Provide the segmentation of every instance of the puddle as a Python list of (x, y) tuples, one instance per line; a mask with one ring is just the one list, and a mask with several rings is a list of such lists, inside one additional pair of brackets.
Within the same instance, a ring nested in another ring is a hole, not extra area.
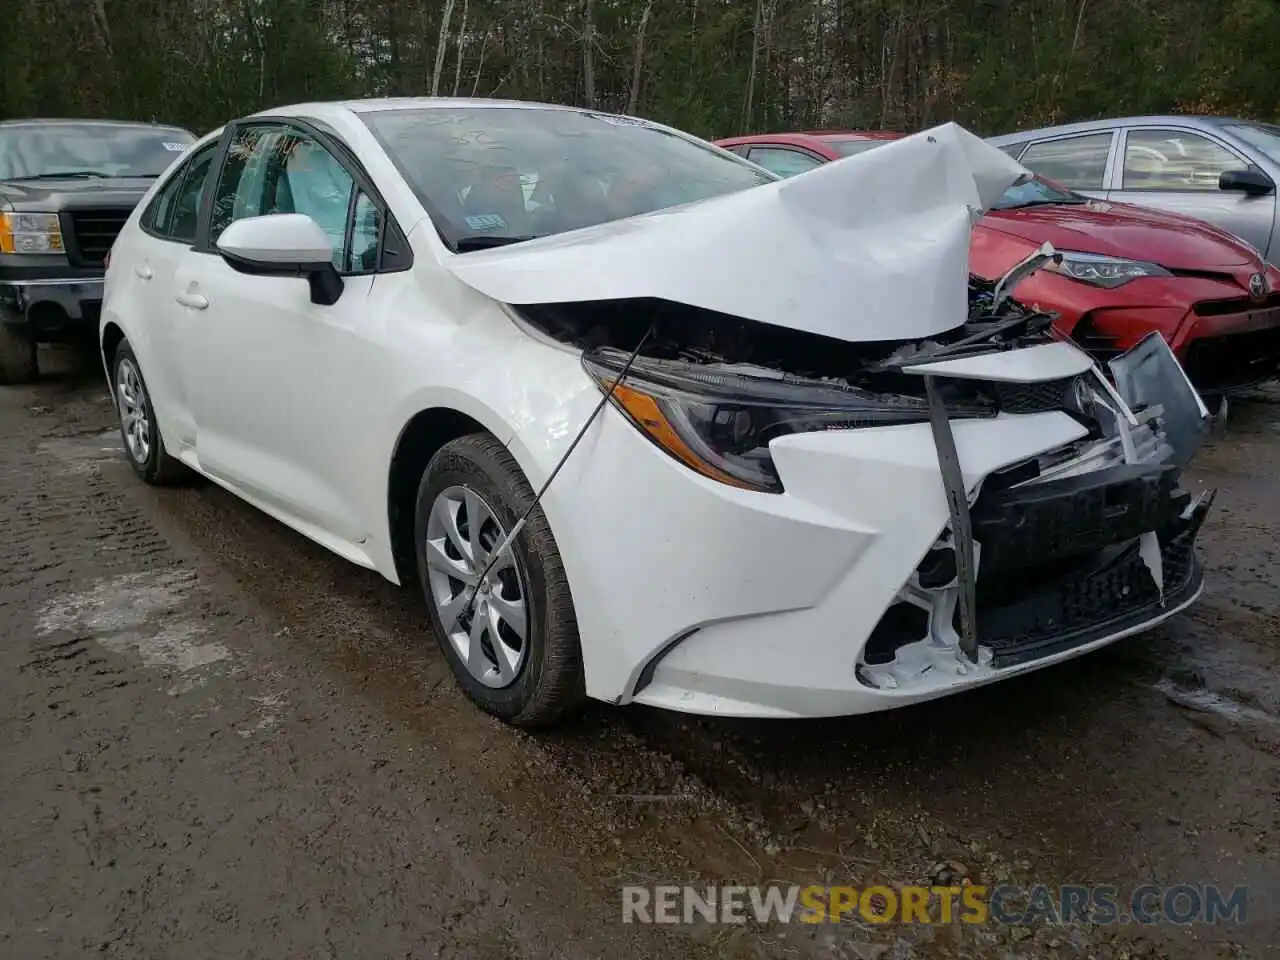
[(118, 429), (112, 429), (104, 432), (97, 431), (83, 436), (52, 439), (40, 444), (39, 451), (66, 463), (70, 472), (77, 475), (95, 474), (100, 463), (119, 459), (123, 452), (123, 442)]
[(168, 571), (153, 573), (135, 573), (100, 581), (86, 591), (73, 593), (45, 604), (38, 613), (35, 631), (39, 637), (62, 631), (89, 632), (100, 645), (118, 654), (132, 653), (141, 659), (144, 666), (184, 674), (198, 674), (213, 665), (232, 658), (226, 646), (204, 639), (207, 630), (189, 611), (196, 582), (194, 573)]

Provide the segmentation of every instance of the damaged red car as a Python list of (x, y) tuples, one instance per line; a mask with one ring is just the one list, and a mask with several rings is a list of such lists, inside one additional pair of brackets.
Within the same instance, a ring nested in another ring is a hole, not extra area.
[[(1219, 395), (1256, 385), (1280, 374), (1280, 272), (1244, 241), (1203, 221), (1125, 204), (1090, 199), (1037, 176), (1011, 188), (973, 231), (969, 267), (976, 276), (993, 282), (1048, 241), (1061, 255), (1061, 261), (1034, 273), (1019, 284), (1016, 298), (1035, 308), (1058, 313), (1056, 327), (1102, 361), (1118, 355), (1155, 330), (1163, 335), (1202, 395)], [(901, 137), (890, 132), (824, 133), (758, 135), (720, 140), (716, 143), (779, 175), (790, 176)]]

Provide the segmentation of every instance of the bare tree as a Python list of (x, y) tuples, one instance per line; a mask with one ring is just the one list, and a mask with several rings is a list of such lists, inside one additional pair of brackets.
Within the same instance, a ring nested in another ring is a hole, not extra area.
[(595, 108), (596, 104), (595, 61), (594, 55), (595, 39), (595, 26), (593, 10), (593, 0), (584, 0), (584, 20), (582, 37), (583, 49), (583, 70), (584, 96), (587, 106)]
[(458, 32), (455, 69), (455, 76), (451, 96), (458, 97), (462, 71), (464, 48), (469, 8), (469, 0), (464, 0), (460, 27)]
[(634, 46), (633, 69), (627, 111), (631, 115), (637, 113), (642, 78), (645, 36), (645, 32), (652, 13), (653, 0), (647, 0), (636, 31)]
[(764, 9), (764, 0), (757, 0), (754, 23), (752, 31), (752, 46), (746, 91), (744, 99), (740, 132), (748, 132), (751, 126), (754, 114), (754, 98), (760, 46), (760, 38)]
[(455, 0), (445, 0), (445, 4), (442, 17), (430, 90), (431, 96), (438, 96), (439, 86), (449, 35), (449, 26)]

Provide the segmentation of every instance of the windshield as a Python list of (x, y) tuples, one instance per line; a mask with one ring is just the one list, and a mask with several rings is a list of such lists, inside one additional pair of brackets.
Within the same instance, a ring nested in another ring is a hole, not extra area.
[(154, 177), (163, 172), (196, 138), (187, 131), (170, 128), (85, 122), (81, 123), (24, 123), (0, 128), (0, 179), (51, 178), (60, 174), (78, 177)]
[(568, 231), (746, 189), (775, 179), (746, 161), (642, 121), (577, 110), (461, 107), (375, 111), (362, 117), (421, 200), (448, 244), (464, 250)]
[(848, 140), (831, 140), (827, 141), (830, 146), (842, 156), (851, 156), (892, 141), (888, 140), (856, 139)]
[(1246, 143), (1264, 154), (1267, 158), (1276, 163), (1280, 163), (1280, 127), (1268, 124), (1226, 124), (1224, 129)]
[(1085, 203), (1086, 199), (1067, 190), (1053, 186), (1041, 179), (1034, 178), (1010, 187), (991, 208), (997, 210), (1040, 205), (1077, 204)]

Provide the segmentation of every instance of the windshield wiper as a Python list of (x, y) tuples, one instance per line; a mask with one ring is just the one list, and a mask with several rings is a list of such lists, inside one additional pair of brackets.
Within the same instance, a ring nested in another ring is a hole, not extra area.
[(42, 180), (51, 179), (76, 179), (107, 178), (113, 175), (101, 171), (83, 170), (72, 170), (8, 178), (12, 181)]
[(455, 248), (458, 253), (462, 253), (487, 249), (504, 246), (536, 239), (536, 235), (507, 236), (501, 235), (470, 235), (458, 239), (455, 244)]
[(998, 204), (992, 209), (1000, 210), (1017, 209), (1040, 206), (1059, 205), (1081, 205), (1088, 202), (1088, 198), (1069, 197), (1060, 199), (1037, 199), (1014, 203)]

